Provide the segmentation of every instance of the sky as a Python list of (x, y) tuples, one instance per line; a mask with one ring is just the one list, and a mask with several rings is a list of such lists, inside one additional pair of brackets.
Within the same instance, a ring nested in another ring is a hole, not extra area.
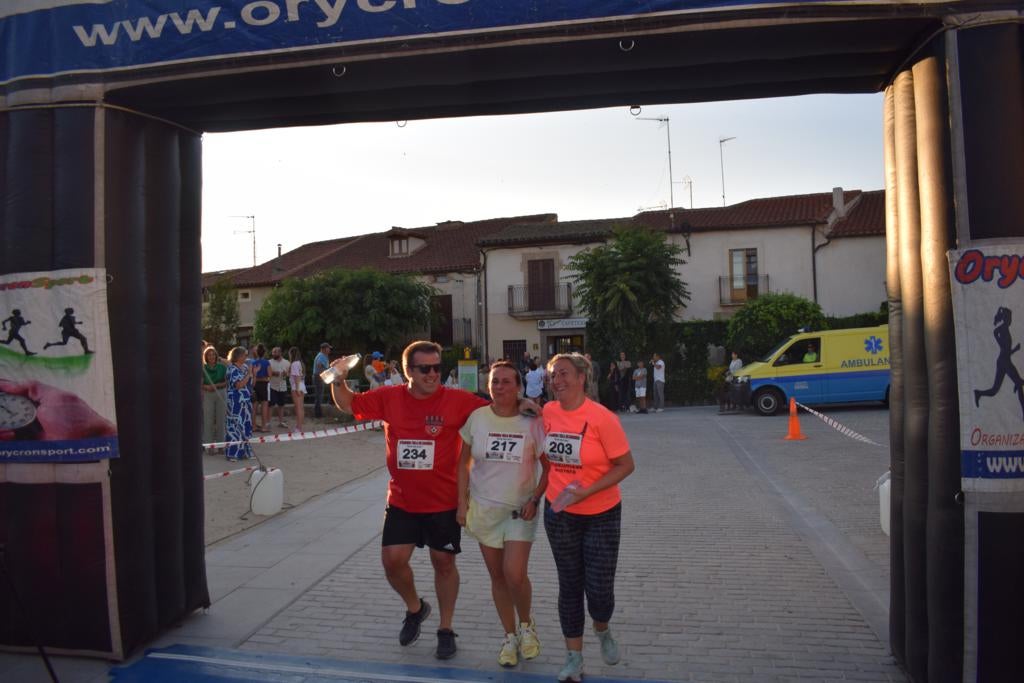
[[(712, 103), (643, 106), (637, 116), (626, 107), (567, 112), (289, 128), (204, 135), (203, 149), (203, 272), (253, 266), (253, 226), (255, 230), (256, 264), (276, 258), (279, 243), (283, 253), (312, 242), (389, 230), (392, 226), (421, 227), (448, 220), (470, 220), (553, 212), (562, 220), (626, 217), (644, 209), (667, 208), (670, 203), (668, 149), (671, 142), (674, 206), (685, 208), (693, 207), (723, 206), (722, 167), (727, 205), (755, 198), (830, 191), (834, 188), (873, 190), (883, 188), (882, 94), (863, 95), (823, 95)], [(644, 118), (669, 118), (669, 125)]]

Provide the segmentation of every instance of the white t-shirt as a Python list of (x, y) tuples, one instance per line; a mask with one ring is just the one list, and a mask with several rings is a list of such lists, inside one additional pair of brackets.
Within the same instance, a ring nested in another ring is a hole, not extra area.
[(539, 367), (526, 373), (526, 382), (525, 395), (530, 398), (535, 398), (540, 397), (543, 391), (546, 372), (543, 367)]
[(283, 358), (277, 359), (271, 358), (269, 362), (271, 375), (269, 386), (272, 389), (279, 392), (287, 392), (288, 389), (286, 377), (290, 369), (289, 361)]
[(652, 364), (653, 372), (653, 382), (665, 382), (665, 364), (663, 360), (659, 359)]
[(291, 362), (289, 375), (291, 388), (292, 391), (300, 391), (305, 393), (304, 378), (304, 372), (302, 364), (300, 361)]
[(544, 437), (542, 419), (521, 416), (503, 417), (496, 415), (489, 405), (475, 409), (459, 432), (463, 442), (471, 447), (473, 460), (470, 472), (470, 495), (478, 504), (513, 509), (521, 507), (530, 497), (537, 485), (539, 473), (539, 456), (543, 449)]
[(743, 366), (743, 361), (738, 358), (731, 361), (728, 368), (729, 373), (734, 374), (740, 370)]

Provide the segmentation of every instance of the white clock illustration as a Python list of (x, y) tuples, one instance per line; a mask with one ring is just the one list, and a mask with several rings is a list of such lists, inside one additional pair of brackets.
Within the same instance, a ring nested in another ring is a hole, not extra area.
[(15, 431), (18, 438), (35, 437), (34, 432), (38, 432), (39, 426), (37, 419), (37, 408), (35, 403), (26, 397), (18, 395), (0, 392), (0, 430)]

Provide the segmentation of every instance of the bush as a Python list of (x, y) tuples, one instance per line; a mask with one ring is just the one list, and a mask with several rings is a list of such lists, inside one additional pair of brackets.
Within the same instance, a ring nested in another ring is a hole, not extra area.
[(827, 329), (835, 330), (865, 327), (872, 327), (888, 323), (888, 311), (881, 311), (879, 312), (870, 312), (840, 317), (827, 317), (826, 320)]
[(728, 321), (727, 346), (731, 351), (737, 351), (745, 359), (759, 358), (767, 353), (779, 342), (804, 327), (817, 330), (826, 329), (826, 320), (819, 305), (807, 299), (791, 294), (765, 294), (747, 303)]

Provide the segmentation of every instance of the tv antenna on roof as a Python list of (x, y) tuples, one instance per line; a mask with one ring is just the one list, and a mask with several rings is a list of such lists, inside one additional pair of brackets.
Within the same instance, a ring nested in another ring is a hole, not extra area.
[(253, 215), (233, 215), (232, 218), (247, 218), (250, 222), (250, 226), (248, 230), (239, 230), (233, 231), (233, 234), (252, 234), (253, 258), (253, 268), (257, 265), (256, 257), (255, 216)]

